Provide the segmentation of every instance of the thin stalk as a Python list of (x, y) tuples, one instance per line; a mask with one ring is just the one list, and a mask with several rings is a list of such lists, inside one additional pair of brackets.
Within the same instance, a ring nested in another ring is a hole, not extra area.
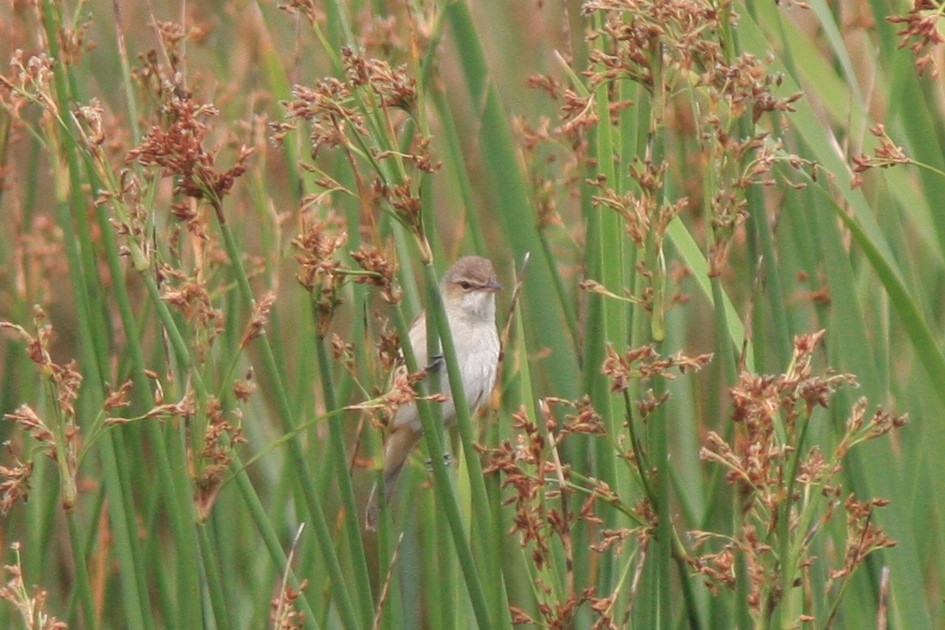
[[(439, 625), (433, 627), (449, 628), (453, 621), (458, 618), (457, 603), (459, 599), (457, 595), (460, 591), (456, 587), (456, 580), (440, 579), (436, 587), (438, 591), (437, 604), (440, 615)], [(456, 563), (452, 554), (438, 553), (436, 559), (437, 567), (440, 576), (451, 576), (456, 575)], [(447, 544), (450, 538), (449, 525), (445, 519), (436, 519), (436, 524), (434, 544)]]
[[(475, 447), (471, 416), (462, 381), (462, 374), (456, 354), (456, 348), (443, 302), (437, 286), (437, 279), (432, 264), (425, 264), (424, 269), (425, 280), (429, 289), (428, 312), (433, 312), (437, 325), (456, 413), (457, 426), (468, 470), (472, 501), (474, 534), (473, 541), (483, 545), (482, 551), (485, 556), (483, 569), (488, 577), (490, 604), (496, 616), (492, 620), (492, 627), (509, 627), (511, 623), (500, 570), (493, 551), (498, 547), (492, 539), (492, 515), (486, 491), (479, 454)], [(443, 451), (435, 451), (430, 453), (434, 460), (438, 459), (435, 453)]]
[[(154, 579), (154, 583), (150, 585), (156, 601), (155, 608), (163, 619), (176, 620), (178, 608), (175, 603), (170, 581), (178, 576), (168, 566), (168, 571), (158, 571)], [(141, 521), (146, 531), (157, 531), (160, 522), (161, 512), (165, 499), (159, 487), (154, 487), (149, 494), (141, 511), (142, 515)], [(144, 562), (146, 566), (155, 567), (161, 567), (165, 558), (166, 550), (162, 548), (164, 542), (160, 537), (151, 536), (143, 543)], [(145, 461), (142, 457), (139, 461)]]
[[(649, 431), (650, 451), (656, 468), (654, 482), (655, 502), (653, 506), (656, 511), (658, 520), (657, 525), (656, 556), (655, 560), (659, 566), (659, 606), (660, 618), (667, 621), (673, 618), (672, 584), (671, 576), (673, 549), (673, 525), (670, 498), (668, 438), (667, 426), (668, 420), (665, 405), (660, 405), (649, 420)], [(665, 390), (665, 384), (659, 378), (654, 385), (654, 395), (658, 399)]]
[(227, 603), (220, 576), (220, 569), (213, 543), (208, 533), (206, 523), (199, 523), (197, 529), (200, 553), (203, 561), (202, 565), (207, 568), (205, 575), (213, 617), (217, 630), (228, 630), (231, 626)]
[(449, 158), (446, 162), (453, 167), (453, 177), (456, 182), (464, 211), (464, 216), (475, 251), (483, 256), (487, 251), (486, 241), (481, 228), (478, 214), (474, 211), (475, 203), (468, 171), (464, 166), (460, 140), (453, 115), (446, 98), (446, 93), (440, 90), (432, 89), (432, 96), (446, 144), (446, 151)]
[[(441, 457), (436, 455), (445, 452), (440, 430), (436, 424), (428, 401), (419, 399), (416, 402), (428, 450), (431, 455), (431, 465), (434, 482), (433, 487), (438, 508), (437, 513), (443, 515), (447, 521), (475, 617), (481, 628), (493, 628), (487, 601), (478, 569), (467, 540), (456, 496), (453, 490), (446, 464)], [(405, 341), (402, 345), (408, 370), (413, 373), (419, 370), (416, 359), (409, 343)], [(406, 319), (400, 309), (394, 309), (398, 328), (402, 340), (408, 340)], [(430, 294), (437, 294), (432, 299), (439, 299), (435, 281), (431, 287)], [(460, 402), (454, 400), (457, 411)], [(422, 392), (422, 382), (419, 386)]]
[[(729, 322), (724, 300), (724, 292), (719, 277), (711, 277), (711, 283), (716, 339), (720, 346), (717, 351), (722, 363), (721, 372), (726, 384), (731, 385), (736, 382), (739, 362), (737, 346), (726, 333), (729, 329)], [(723, 480), (723, 471), (721, 467), (712, 467), (706, 491), (706, 510), (701, 519), (700, 525), (703, 530), (707, 530), (715, 523), (721, 522), (718, 516), (721, 509), (725, 504), (722, 498), (725, 487)], [(748, 597), (747, 584), (748, 577), (743, 554), (736, 554), (736, 594), (735, 601), (737, 627), (751, 627), (751, 618), (747, 606)], [(742, 510), (737, 492), (732, 497), (730, 510), (732, 515), (733, 532), (739, 530), (741, 526), (740, 514)], [(730, 443), (734, 432), (734, 422), (725, 422), (724, 439)], [(719, 608), (724, 608), (724, 603), (718, 602)]]
[(115, 33), (119, 56), (126, 107), (128, 111), (128, 123), (131, 127), (133, 144), (137, 144), (140, 140), (140, 129), (138, 120), (139, 116), (132, 77), (121, 19), (121, 3), (117, 0), (113, 0), (112, 4), (115, 27)]
[[(792, 623), (801, 613), (799, 598), (800, 594), (794, 585), (795, 579), (795, 571), (799, 570), (800, 559), (803, 552), (802, 547), (795, 549), (792, 540), (791, 532), (794, 521), (792, 514), (795, 505), (794, 494), (797, 478), (797, 472), (805, 453), (805, 443), (810, 421), (810, 416), (804, 418), (799, 434), (793, 444), (788, 445), (787, 451), (790, 457), (786, 463), (787, 475), (782, 481), (786, 488), (785, 499), (778, 514), (777, 539), (771, 546), (777, 545), (781, 576), (781, 601), (777, 611), (781, 626)], [(804, 516), (804, 507), (803, 502), (797, 506), (800, 518)], [(798, 532), (807, 532), (809, 528), (802, 528)]]
[[(230, 468), (234, 474), (243, 499), (246, 504), (270, 554), (280, 571), (284, 570), (286, 563), (286, 556), (279, 543), (268, 514), (262, 505), (239, 457), (233, 453)], [(189, 350), (166, 303), (162, 298), (153, 275), (148, 274), (146, 262), (144, 267), (138, 267), (142, 273), (142, 279), (155, 306), (157, 313), (178, 360), (185, 365), (193, 365)], [(300, 598), (299, 604), (309, 621), (309, 627), (314, 627), (315, 619), (308, 598)], [(195, 390), (206, 392), (205, 385), (199, 371), (194, 370), (190, 376)], [(185, 437), (181, 435), (180, 439), (171, 441), (180, 445), (178, 463), (178, 468), (185, 469), (182, 449)], [(132, 258), (140, 264), (143, 260), (143, 255), (132, 242), (130, 246)], [(178, 488), (178, 492), (190, 494), (187, 488)], [(293, 574), (293, 587), (298, 589), (299, 585)], [(293, 431), (291, 440), (298, 439)], [(309, 593), (308, 597), (314, 597), (314, 593)]]
[[(366, 557), (360, 533), (359, 511), (355, 498), (346, 452), (343, 423), (345, 419), (339, 415), (333, 415), (328, 419), (330, 447), (333, 453), (334, 473), (345, 511), (344, 518), (344, 526), (354, 566), (356, 593), (362, 609), (361, 614), (373, 619), (372, 595)], [(324, 337), (318, 337), (316, 344), (318, 366), (326, 411), (333, 411), (338, 407), (331, 375), (331, 367)]]
[[(91, 397), (86, 399), (86, 409), (100, 407), (102, 401), (108, 361), (107, 343), (111, 336), (100, 305), (89, 293), (103, 294), (96, 271), (90, 232), (85, 218), (86, 202), (75, 140), (65, 120), (58, 118), (62, 147), (57, 147), (66, 160), (67, 178), (60, 175), (61, 165), (54, 169), (58, 176), (57, 189), (57, 218), (66, 235), (72, 233), (75, 225), (82, 248), (71, 238), (65, 238), (70, 277), (77, 306), (84, 375), (90, 384)], [(152, 628), (152, 619), (143, 570), (134, 559), (140, 555), (132, 523), (133, 503), (129, 497), (124, 495), (122, 476), (128, 472), (117, 467), (113, 441), (108, 439), (105, 451), (105, 483), (112, 493), (109, 505), (113, 512), (113, 527), (119, 552), (125, 608), (131, 624), (143, 628)], [(59, 116), (71, 110), (75, 90), (68, 87), (72, 72), (60, 53), (59, 34), (61, 23), (58, 7), (49, 0), (43, 0), (42, 19), (50, 54), (57, 62), (53, 67), (53, 72)]]
[[(554, 284), (555, 293), (559, 301), (563, 306), (562, 310), (564, 314), (567, 327), (572, 344), (574, 353), (577, 354), (581, 348), (579, 327), (576, 313), (569, 306), (570, 300), (565, 288), (561, 275), (557, 273), (552, 273), (551, 278)], [(547, 260), (553, 260), (555, 257), (545, 232), (541, 231), (539, 234), (543, 254)]]
[[(605, 359), (607, 346), (611, 343), (619, 354), (627, 348), (628, 314), (625, 305), (596, 294), (589, 294), (587, 300), (588, 319), (583, 351), (584, 366), (583, 381), (584, 390), (590, 394), (594, 407), (604, 421), (607, 435), (616, 436), (620, 432), (612, 396), (606, 379), (599, 369)], [(586, 219), (586, 277), (598, 281), (610, 290), (619, 293), (623, 285), (624, 244), (620, 216), (599, 205), (590, 207)], [(595, 171), (589, 177), (599, 175), (607, 185), (617, 191), (624, 187), (623, 178), (617, 174), (614, 157), (615, 146), (619, 141), (610, 123), (608, 85), (601, 84), (594, 93), (599, 118), (602, 122), (595, 127), (594, 148), (596, 159)], [(623, 489), (618, 482), (614, 454), (607, 440), (594, 440), (594, 462), (597, 476), (619, 492)], [(599, 593), (610, 593), (618, 573), (615, 558), (610, 554), (604, 554), (597, 569), (597, 588)], [(615, 512), (607, 511), (604, 515), (606, 528), (618, 528)], [(595, 27), (602, 27), (602, 16), (598, 13), (595, 18)]]
[[(199, 622), (199, 617), (186, 617), (186, 610), (199, 610), (198, 602), (189, 600), (197, 597), (199, 590), (199, 580), (196, 564), (199, 559), (190, 523), (195, 520), (186, 465), (171, 467), (163, 432), (157, 424), (148, 421), (145, 429), (150, 443), (156, 447), (151, 451), (156, 458), (159, 482), (166, 497), (176, 497), (178, 509), (168, 509), (168, 514), (176, 547), (180, 552), (178, 556), (178, 572), (173, 580), (179, 587), (181, 617), (178, 621), (185, 626)], [(149, 387), (141, 345), (139, 330), (125, 283), (116, 281), (111, 288), (117, 305), (126, 345), (126, 356), (130, 357), (134, 397), (140, 408), (149, 408), (154, 404), (152, 392)], [(96, 204), (96, 214), (106, 260), (111, 278), (123, 278), (124, 268), (109, 216), (104, 205)], [(84, 153), (86, 169), (94, 188), (102, 189), (103, 185), (97, 173), (95, 160), (98, 156)], [(138, 588), (147, 593), (146, 584), (140, 583)], [(111, 190), (117, 187), (114, 182), (107, 182)], [(126, 496), (131, 496), (131, 491), (125, 491)]]
[[(655, 561), (658, 565), (659, 583), (659, 617), (664, 625), (673, 618), (672, 580), (673, 548), (674, 535), (671, 508), (671, 495), (668, 422), (666, 405), (660, 405), (648, 420), (649, 437), (649, 448), (655, 468), (654, 490), (656, 494), (653, 505), (658, 517)], [(652, 75), (652, 92), (646, 155), (655, 164), (662, 164), (665, 156), (665, 134), (663, 117), (666, 109), (666, 92), (668, 88), (665, 82), (662, 43), (655, 39), (650, 52)], [(648, 233), (643, 255), (652, 279), (650, 283), (653, 298), (650, 328), (651, 340), (658, 349), (662, 348), (665, 335), (664, 291), (665, 279), (662, 246), (657, 244), (655, 236), (651, 229)], [(653, 385), (654, 396), (659, 399), (667, 387), (663, 378), (657, 378)], [(660, 189), (657, 204), (662, 204), (667, 200), (665, 183)]]
[[(358, 616), (352, 603), (321, 502), (314, 492), (315, 485), (298, 436), (293, 433), (297, 425), (294, 412), (290, 405), (281, 374), (265, 329), (262, 329), (258, 338), (262, 351), (264, 368), (272, 381), (278, 411), (287, 433), (293, 434), (288, 443), (290, 455), (303, 498), (312, 523), (321, 553), (328, 566), (328, 570), (342, 622), (349, 628), (359, 627)], [(233, 269), (242, 302), (251, 313), (254, 309), (255, 301), (242, 261), (242, 257), (219, 201), (213, 201), (212, 205), (217, 218), (217, 223), (223, 236), (225, 248)], [(369, 624), (373, 616), (369, 600), (361, 603), (362, 624)]]
[(98, 628), (98, 621), (91, 588), (86, 560), (82, 551), (84, 547), (78, 527), (76, 514), (74, 510), (66, 510), (66, 517), (69, 533), (70, 545), (74, 552), (73, 557), (75, 564), (75, 572), (76, 588), (81, 605), (83, 616), (83, 623), (85, 627), (91, 629)]
[[(458, 48), (464, 53), (460, 57), (465, 81), (479, 124), (479, 138), (488, 171), (489, 181), (496, 202), (503, 211), (496, 213), (516, 259), (531, 251), (535, 255), (542, 250), (539, 239), (528, 187), (521, 170), (518, 149), (512, 134), (509, 121), (491, 77), (484, 50), (466, 0), (453, 0), (446, 7), (445, 12)], [(567, 336), (561, 334), (563, 318), (558, 308), (567, 306), (558, 301), (551, 276), (557, 272), (557, 260), (541, 255), (542, 260), (535, 262), (529, 272), (530, 281), (524, 305), (530, 325), (541, 345), (548, 348), (555, 358), (555, 366), (548, 373), (550, 388), (563, 398), (576, 398), (579, 390), (580, 376), (577, 357)]]
[[(285, 574), (288, 566), (288, 559), (273, 528), (271, 527), (266, 509), (259, 500), (254, 487), (242, 465), (234, 459), (230, 465), (230, 469), (233, 474), (245, 502), (256, 524), (265, 545), (279, 572)], [(297, 601), (305, 616), (307, 628), (318, 628), (315, 615), (309, 603), (309, 597), (301, 597)], [(294, 571), (288, 571), (289, 581), (293, 588), (300, 589), (300, 584)]]

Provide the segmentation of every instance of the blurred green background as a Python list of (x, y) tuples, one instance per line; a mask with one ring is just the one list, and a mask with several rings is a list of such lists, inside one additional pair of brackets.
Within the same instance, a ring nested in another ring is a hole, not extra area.
[[(938, 3), (617, 1), (56, 3), (10, 2), (0, 9), (0, 57), (14, 60), (2, 71), (0, 122), (0, 319), (10, 322), (0, 343), (0, 433), (4, 442), (0, 540), (8, 570), (0, 613), (4, 627), (45, 627), (40, 610), (75, 627), (139, 628), (380, 627), (845, 627), (942, 627), (942, 532), (945, 377), (942, 295), (945, 265), (945, 138)], [(364, 404), (385, 393), (390, 366), (380, 352), (426, 303), (440, 273), (465, 252), (491, 257), (503, 282), (498, 325), (506, 333), (501, 376), (489, 410), (446, 436), (457, 463), (449, 470), (422, 448), (376, 535), (360, 524), (383, 444), (383, 413)], [(878, 408), (910, 416), (907, 426), (878, 437), (846, 424), (862, 396), (867, 422)], [(383, 276), (351, 256), (364, 246), (394, 264), (402, 301), (391, 305), (373, 285)], [(706, 368), (693, 371), (625, 354), (646, 345), (662, 356), (713, 354)], [(750, 383), (757, 385), (760, 430), (732, 410)], [(624, 357), (630, 386), (623, 392), (602, 369), (607, 357)], [(741, 459), (727, 467), (706, 454), (713, 433)], [(737, 468), (761, 453), (765, 482), (748, 483)], [(823, 330), (823, 342), (810, 352), (795, 349), (795, 337)], [(295, 280), (305, 255), (317, 271), (309, 291)], [(850, 497), (882, 499), (856, 519)], [(127, 382), (127, 405), (105, 406), (109, 395)], [(210, 181), (240, 163), (232, 188)], [(858, 386), (839, 385), (833, 371), (855, 375)], [(580, 410), (596, 430), (573, 430)]]

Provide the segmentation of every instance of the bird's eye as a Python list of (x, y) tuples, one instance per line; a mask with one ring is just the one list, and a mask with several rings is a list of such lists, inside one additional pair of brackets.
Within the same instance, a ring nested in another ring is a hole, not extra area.
[(460, 287), (464, 290), (469, 290), (471, 287), (471, 283), (465, 280), (463, 280), (459, 282)]

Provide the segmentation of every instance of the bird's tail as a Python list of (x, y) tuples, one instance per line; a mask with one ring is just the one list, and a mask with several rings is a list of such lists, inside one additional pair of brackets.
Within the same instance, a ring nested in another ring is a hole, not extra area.
[[(413, 430), (408, 426), (402, 426), (391, 434), (385, 449), (383, 474), (384, 480), (385, 503), (389, 502), (406, 460), (422, 433)], [(371, 491), (368, 501), (365, 518), (365, 526), (367, 530), (372, 531), (376, 529), (379, 509), (377, 484), (375, 484)]]

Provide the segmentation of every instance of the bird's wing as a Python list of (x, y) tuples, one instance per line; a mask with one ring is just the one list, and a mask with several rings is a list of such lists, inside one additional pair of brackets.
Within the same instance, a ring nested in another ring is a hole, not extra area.
[(421, 312), (412, 322), (408, 332), (410, 344), (413, 350), (417, 365), (417, 370), (422, 370), (428, 367), (427, 340), (427, 328), (425, 312)]

